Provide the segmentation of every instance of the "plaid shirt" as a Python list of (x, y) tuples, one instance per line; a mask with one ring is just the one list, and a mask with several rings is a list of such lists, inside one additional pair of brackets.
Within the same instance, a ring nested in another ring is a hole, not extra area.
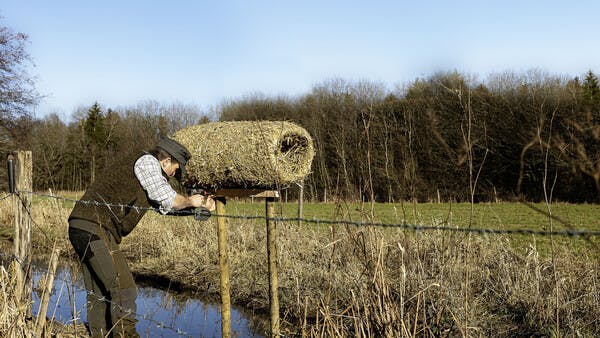
[(146, 191), (149, 199), (155, 202), (159, 205), (159, 209), (162, 214), (165, 214), (172, 210), (174, 201), (177, 193), (174, 190), (163, 175), (163, 172), (159, 161), (153, 156), (149, 154), (145, 154), (136, 161), (134, 165), (134, 172), (144, 190)]

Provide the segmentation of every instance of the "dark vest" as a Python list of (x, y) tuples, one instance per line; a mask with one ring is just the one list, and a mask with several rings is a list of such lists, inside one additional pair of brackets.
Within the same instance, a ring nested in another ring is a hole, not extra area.
[[(68, 219), (81, 219), (97, 223), (111, 232), (118, 243), (134, 229), (146, 212), (145, 208), (150, 208), (151, 204), (145, 192), (134, 173), (134, 162), (143, 154), (138, 154), (123, 161), (119, 161), (120, 165), (111, 166), (100, 173), (95, 181), (88, 187), (80, 201), (77, 202)], [(124, 206), (107, 206), (102, 203)], [(92, 201), (90, 204), (82, 201)], [(93, 201), (98, 202), (97, 206)], [(142, 208), (136, 210), (135, 207)]]

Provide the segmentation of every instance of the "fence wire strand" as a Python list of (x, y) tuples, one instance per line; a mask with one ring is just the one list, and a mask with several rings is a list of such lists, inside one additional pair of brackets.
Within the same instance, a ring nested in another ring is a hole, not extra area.
[[(416, 231), (443, 231), (478, 234), (485, 235), (489, 234), (496, 235), (527, 235), (550, 236), (579, 237), (588, 238), (594, 236), (600, 236), (600, 230), (574, 229), (569, 225), (561, 221), (561, 223), (565, 224), (570, 228), (563, 230), (555, 230), (551, 231), (534, 229), (507, 229), (460, 227), (429, 225), (422, 225), (402, 223), (390, 223), (362, 221), (338, 220), (329, 220), (312, 218), (294, 217), (274, 217), (242, 215), (214, 215), (212, 217), (232, 219), (255, 220), (264, 220), (280, 222), (305, 222), (319, 225), (323, 224), (332, 225), (350, 225), (359, 227), (366, 226), (370, 226), (394, 228)], [(160, 212), (159, 208), (149, 207), (141, 207), (121, 204), (107, 203), (94, 200), (83, 200), (48, 194), (28, 191), (20, 191), (17, 193), (25, 193), (44, 197), (89, 205), (113, 207), (123, 209), (127, 208), (132, 209), (138, 212), (143, 211), (153, 211)], [(180, 215), (193, 215), (193, 212), (185, 210), (186, 211), (174, 211), (173, 214)]]

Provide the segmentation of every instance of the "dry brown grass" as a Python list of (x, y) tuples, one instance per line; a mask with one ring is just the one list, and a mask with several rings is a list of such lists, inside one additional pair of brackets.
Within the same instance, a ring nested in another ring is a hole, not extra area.
[[(66, 338), (77, 337), (83, 338), (88, 337), (87, 330), (83, 324), (71, 325), (66, 326), (62, 323), (55, 321), (53, 317), (48, 318), (40, 336), (35, 333), (36, 317), (28, 317), (27, 310), (31, 308), (32, 303), (18, 304), (15, 298), (17, 293), (16, 287), (17, 285), (14, 271), (21, 268), (18, 262), (9, 258), (13, 251), (12, 237), (14, 230), (14, 211), (15, 201), (10, 198), (0, 202), (0, 244), (0, 249), (3, 255), (1, 260), (3, 264), (0, 264), (0, 305), (0, 337), (18, 338), (22, 337), (62, 337)], [(66, 232), (66, 218), (70, 211), (62, 206), (57, 200), (47, 200), (36, 203), (35, 211), (33, 211), (34, 218), (33, 239), (32, 248), (35, 256), (45, 258), (49, 253), (55, 240), (60, 247), (67, 248), (69, 244)], [(34, 287), (41, 287), (44, 283), (42, 278)], [(41, 292), (39, 288), (34, 292)]]
[[(472, 236), (467, 250), (467, 237), (459, 233), (436, 232), (410, 232), (389, 228), (342, 226), (319, 227), (310, 224), (299, 227), (296, 223), (279, 223), (279, 291), (282, 325), (287, 334), (300, 334), (312, 337), (350, 337), (506, 337), (535, 336), (600, 337), (600, 263), (592, 255), (576, 254), (558, 246), (554, 261), (540, 256), (534, 236), (524, 247), (515, 248), (510, 237), (498, 236)], [(132, 234), (124, 239), (122, 247), (136, 273), (160, 275), (182, 283), (194, 291), (218, 295), (219, 276), (215, 219), (202, 223), (189, 218), (160, 216), (150, 212)], [(266, 232), (264, 220), (230, 220), (228, 221), (231, 294), (233, 302), (261, 313), (268, 313), (268, 278), (266, 259)], [(63, 252), (70, 252), (66, 236), (66, 212), (58, 211), (61, 207), (48, 205), (44, 207), (36, 206), (35, 219), (48, 236), (65, 245)], [(560, 314), (559, 333), (555, 328), (555, 309)], [(36, 235), (34, 240), (44, 242), (45, 236)], [(469, 279), (465, 280), (467, 268)]]
[(22, 337), (32, 328), (22, 325), (25, 323), (26, 309), (27, 304), (20, 305), (16, 300), (15, 296), (17, 292), (16, 287), (16, 280), (14, 271), (17, 267), (14, 262), (6, 268), (4, 266), (0, 266), (0, 304), (2, 304), (2, 308), (0, 310), (0, 331), (3, 337)]
[[(327, 336), (408, 337), (423, 336), (440, 337), (473, 336), (489, 337), (562, 335), (571, 336), (595, 336), (599, 335), (600, 315), (599, 263), (565, 250), (560, 251), (553, 265), (549, 259), (541, 259), (533, 239), (525, 251), (513, 249), (509, 238), (498, 236), (472, 237), (469, 252), (464, 250), (467, 243), (465, 235), (442, 233), (406, 233), (395, 229), (363, 228), (336, 226), (324, 231), (311, 225), (279, 224), (279, 281), (282, 316), (288, 332), (320, 337)], [(123, 245), (132, 255), (134, 270), (156, 272), (185, 283), (201, 291), (218, 292), (218, 272), (216, 228), (213, 222), (201, 223), (181, 219), (167, 222), (152, 214)], [(266, 249), (264, 221), (229, 221), (229, 250), (232, 298), (234, 302), (261, 312), (268, 312)], [(554, 309), (559, 308), (561, 320), (559, 333), (554, 332)], [(560, 278), (557, 291), (553, 276), (555, 270)], [(465, 282), (465, 269), (469, 269), (469, 282)], [(466, 303), (464, 297), (466, 290), (470, 296)]]

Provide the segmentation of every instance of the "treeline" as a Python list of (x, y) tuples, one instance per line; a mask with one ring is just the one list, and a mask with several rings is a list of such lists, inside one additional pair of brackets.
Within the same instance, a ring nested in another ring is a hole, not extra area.
[(151, 100), (132, 107), (104, 108), (97, 102), (88, 107), (81, 107), (74, 112), (69, 123), (64, 122), (55, 113), (40, 119), (23, 116), (15, 121), (15, 139), (3, 147), (4, 152), (17, 149), (31, 150), (33, 158), (33, 185), (35, 190), (84, 190), (95, 178), (97, 173), (103, 169), (112, 167), (119, 168), (116, 162), (122, 159), (124, 154), (131, 152), (140, 152), (151, 149), (161, 136), (167, 136), (184, 127), (210, 121), (196, 106), (180, 104), (161, 104)]
[[(531, 200), (549, 199), (578, 202), (600, 200), (600, 92), (597, 76), (590, 70), (581, 79), (552, 75), (537, 71), (522, 73), (505, 72), (490, 76), (484, 81), (455, 72), (435, 74), (391, 91), (381, 84), (365, 81), (353, 82), (333, 80), (315, 86), (310, 93), (291, 98), (255, 95), (226, 102), (207, 115), (194, 106), (179, 104), (165, 105), (150, 101), (131, 107), (103, 107), (101, 103), (93, 103), (74, 112), (68, 123), (53, 114), (40, 119), (30, 116), (31, 109), (42, 99), (35, 87), (35, 79), (27, 71), (32, 61), (26, 49), (28, 37), (0, 24), (0, 153), (6, 154), (14, 149), (32, 149), (34, 162), (34, 189), (81, 190), (94, 180), (99, 170), (111, 166), (126, 152), (147, 150), (161, 137), (191, 124), (210, 122), (209, 117), (224, 120), (291, 120), (305, 127), (313, 136), (317, 150), (312, 173), (304, 184), (309, 198), (323, 200), (333, 197), (385, 201), (412, 200), (471, 200), (476, 201), (522, 197)], [(0, 188), (6, 189), (6, 170), (0, 172)]]
[(485, 82), (455, 72), (439, 74), (415, 81), (403, 88), (390, 92), (382, 85), (370, 82), (352, 82), (333, 80), (314, 87), (311, 93), (295, 98), (253, 96), (227, 103), (220, 110), (220, 120), (284, 119), (298, 122), (312, 134), (317, 152), (306, 188), (310, 195), (321, 200), (328, 196), (381, 201), (416, 200), (443, 200), (476, 201), (521, 198), (532, 200), (553, 199), (573, 202), (598, 201), (600, 189), (600, 92), (596, 75), (590, 71), (582, 79), (554, 76), (538, 71), (532, 71), (522, 74), (508, 72), (490, 76)]
[(339, 198), (384, 201), (414, 200), (423, 201), (434, 200), (481, 201), (521, 197), (531, 200), (541, 200), (546, 196), (555, 200), (578, 202), (598, 202), (600, 187), (600, 93), (597, 76), (591, 70), (580, 79), (549, 75), (538, 71), (519, 74), (509, 72), (493, 75), (482, 82), (455, 72), (432, 75), (391, 91), (381, 84), (365, 81), (353, 82), (337, 79), (314, 86), (310, 93), (294, 97), (269, 97), (259, 94), (225, 102), (208, 115), (194, 106), (179, 104), (165, 105), (150, 101), (131, 107), (105, 108), (100, 102), (78, 109), (67, 124), (54, 114), (40, 119), (23, 116), (13, 121), (11, 148), (32, 149), (34, 161), (34, 190), (83, 190), (101, 169), (112, 166), (126, 152), (148, 150), (162, 135), (169, 135), (188, 125), (211, 122), (209, 118), (223, 120), (289, 120), (304, 126), (313, 136), (316, 152), (312, 173), (305, 183), (305, 196), (317, 200)]

